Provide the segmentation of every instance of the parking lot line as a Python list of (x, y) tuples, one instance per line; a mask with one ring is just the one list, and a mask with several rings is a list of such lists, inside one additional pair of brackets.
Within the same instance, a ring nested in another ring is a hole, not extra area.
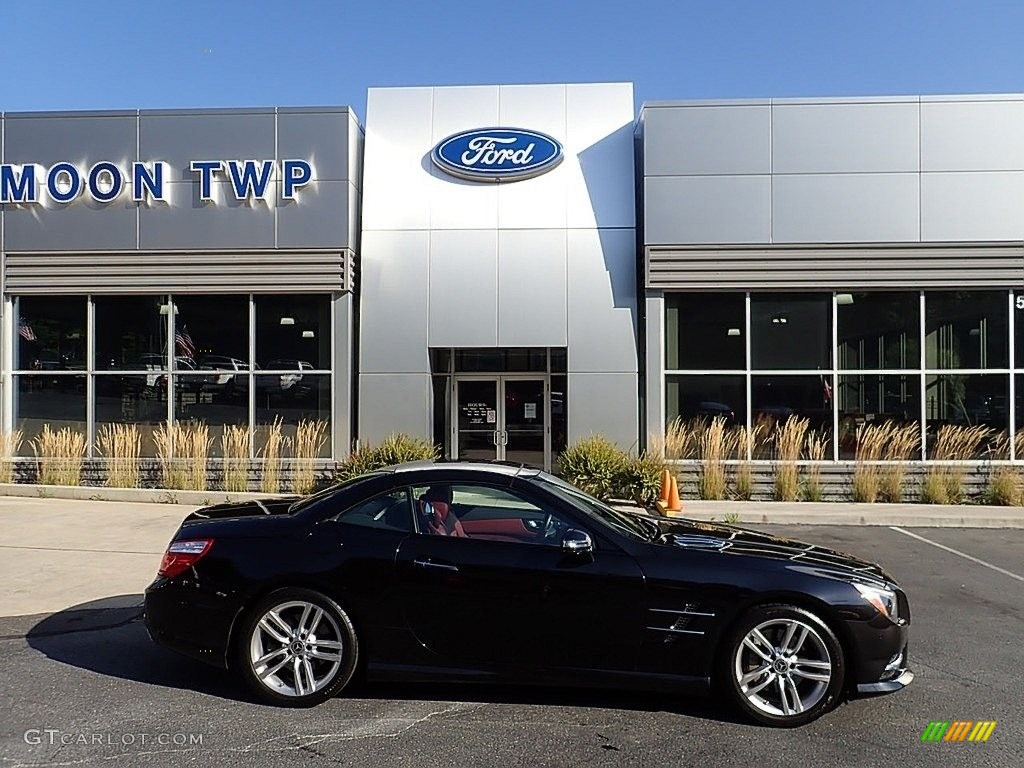
[(890, 529), (961, 557), (1019, 581), (1024, 582), (1024, 577), (963, 552), (940, 543), (931, 540), (897, 526), (890, 526)]

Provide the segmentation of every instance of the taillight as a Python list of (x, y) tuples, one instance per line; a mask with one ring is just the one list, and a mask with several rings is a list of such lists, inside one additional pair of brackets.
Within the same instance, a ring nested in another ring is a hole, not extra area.
[(214, 543), (214, 539), (175, 541), (171, 543), (163, 556), (158, 572), (159, 577), (173, 578), (179, 575), (192, 566), (208, 552)]

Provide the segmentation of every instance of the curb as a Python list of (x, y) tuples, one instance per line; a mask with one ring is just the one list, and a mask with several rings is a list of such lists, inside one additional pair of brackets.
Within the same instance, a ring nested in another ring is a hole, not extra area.
[[(747, 514), (738, 513), (739, 519), (728, 523), (735, 526), (760, 525), (795, 525), (904, 527), (1014, 529), (1024, 529), (1024, 518), (1008, 516), (1004, 517), (987, 515), (975, 517), (968, 517), (951, 515), (939, 516), (925, 512), (917, 516), (881, 512), (867, 516), (859, 513), (840, 513), (827, 514), (759, 513)], [(699, 521), (722, 523), (726, 522), (721, 514), (684, 511), (680, 516)]]
[(245, 501), (257, 498), (287, 498), (292, 494), (273, 494), (253, 492), (197, 491), (162, 489), (114, 488), (86, 486), (64, 486), (33, 484), (0, 484), (0, 496), (31, 498), (44, 498), (89, 501), (105, 501), (147, 503), (180, 504), (192, 506), (206, 506), (218, 503)]

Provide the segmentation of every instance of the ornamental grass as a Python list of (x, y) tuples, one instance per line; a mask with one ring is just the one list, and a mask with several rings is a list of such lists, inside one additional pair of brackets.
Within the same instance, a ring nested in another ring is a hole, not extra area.
[(75, 486), (81, 484), (81, 472), (86, 449), (86, 439), (84, 434), (68, 427), (52, 430), (48, 424), (44, 424), (41, 432), (30, 441), (33, 451), (37, 458), (39, 473), (39, 480), (41, 484)]
[(737, 461), (734, 476), (734, 492), (736, 497), (741, 500), (750, 500), (753, 496), (754, 490), (753, 467), (750, 458), (763, 434), (764, 424), (757, 424), (749, 429), (743, 425), (736, 428), (734, 439), (735, 456)]
[(0, 483), (10, 483), (14, 482), (14, 458), (18, 453), (23, 441), (23, 433), (19, 430), (12, 430), (14, 431), (0, 433)]
[(907, 468), (906, 462), (919, 454), (921, 441), (920, 426), (917, 422), (903, 425), (891, 425), (881, 458), (890, 463), (883, 466), (880, 471), (878, 494), (880, 500), (889, 503), (899, 503), (903, 501)]
[(265, 493), (278, 493), (281, 488), (281, 478), (282, 456), (289, 448), (291, 439), (283, 434), (283, 423), (281, 417), (276, 416), (272, 425), (268, 428), (265, 442), (259, 454), (262, 464), (262, 471), (260, 479), (260, 490)]
[(775, 499), (781, 501), (796, 501), (799, 493), (799, 473), (797, 461), (799, 460), (809, 426), (809, 419), (790, 415), (781, 425), (777, 426), (773, 437), (776, 453), (775, 480)]
[(162, 483), (163, 487), (174, 490), (206, 490), (209, 452), (214, 440), (209, 436), (209, 426), (202, 422), (175, 422), (169, 425), (165, 424), (153, 431), (158, 463), (161, 469)]
[(993, 436), (993, 429), (980, 426), (969, 426), (946, 425), (938, 429), (931, 453), (931, 462), (922, 483), (921, 500), (926, 503), (939, 504), (958, 504), (964, 500), (964, 481), (965, 471), (963, 466), (952, 462), (963, 462), (976, 458), (983, 443)]
[(713, 500), (725, 499), (726, 494), (726, 476), (725, 461), (734, 451), (735, 435), (725, 429), (726, 419), (720, 416), (711, 420), (697, 437), (697, 452), (701, 461), (698, 488), (700, 499)]
[(804, 496), (805, 500), (817, 502), (823, 499), (823, 487), (821, 479), (821, 463), (826, 457), (830, 441), (828, 432), (809, 431), (805, 439), (805, 456), (810, 462), (807, 467), (807, 471), (804, 486)]
[(244, 492), (248, 490), (248, 479), (251, 444), (251, 434), (247, 425), (229, 425), (224, 427), (220, 439), (223, 462), (223, 490), (230, 492)]
[(328, 425), (326, 421), (320, 420), (301, 420), (297, 426), (294, 442), (294, 452), (293, 491), (298, 494), (305, 495), (311, 492), (315, 485), (315, 469), (316, 461), (328, 439)]
[(106, 459), (107, 467), (106, 485), (110, 487), (135, 488), (140, 485), (140, 469), (139, 460), (141, 452), (141, 436), (138, 426), (134, 424), (106, 424), (101, 426), (97, 434), (97, 451)]
[(855, 465), (852, 480), (852, 498), (854, 502), (865, 503), (874, 503), (878, 501), (882, 474), (882, 469), (879, 464), (893, 428), (889, 422), (878, 424), (863, 424), (858, 427), (856, 434)]

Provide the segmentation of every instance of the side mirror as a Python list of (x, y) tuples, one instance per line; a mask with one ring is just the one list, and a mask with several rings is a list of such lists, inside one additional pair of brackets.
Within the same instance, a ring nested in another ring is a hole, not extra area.
[(576, 529), (569, 529), (564, 535), (562, 542), (562, 549), (566, 554), (577, 555), (591, 555), (594, 549), (592, 539), (589, 534), (584, 531)]

